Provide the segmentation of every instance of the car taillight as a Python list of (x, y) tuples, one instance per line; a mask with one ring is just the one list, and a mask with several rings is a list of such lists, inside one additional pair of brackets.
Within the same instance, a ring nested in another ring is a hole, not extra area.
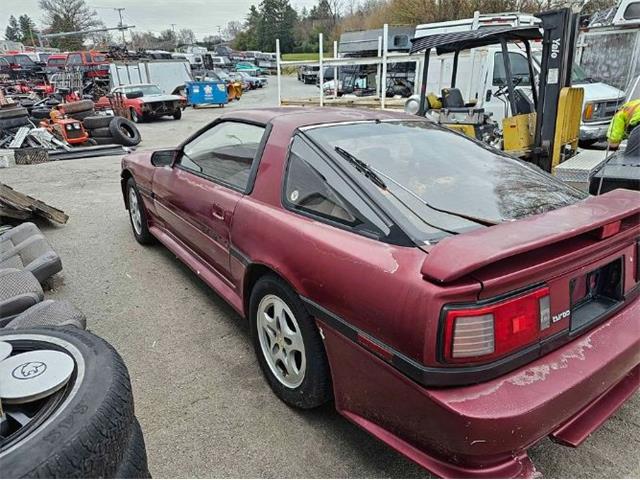
[(488, 305), (465, 307), (447, 307), (444, 322), (443, 357), (446, 362), (463, 363), (487, 361), (499, 358), (536, 342), (540, 338), (540, 333), (551, 326), (549, 287), (544, 287), (524, 294)]

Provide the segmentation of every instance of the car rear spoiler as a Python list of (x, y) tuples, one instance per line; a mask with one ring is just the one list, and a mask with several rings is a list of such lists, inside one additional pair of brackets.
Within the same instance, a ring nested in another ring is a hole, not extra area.
[(600, 227), (622, 220), (630, 221), (637, 226), (640, 221), (640, 192), (618, 189), (599, 196), (590, 197), (583, 201), (572, 205), (516, 221), (503, 223), (487, 228), (482, 228), (466, 233), (448, 237), (442, 240), (430, 249), (421, 269), (422, 276), (430, 280), (441, 283), (452, 282), (476, 270), (517, 255), (521, 254), (592, 231), (597, 231)]

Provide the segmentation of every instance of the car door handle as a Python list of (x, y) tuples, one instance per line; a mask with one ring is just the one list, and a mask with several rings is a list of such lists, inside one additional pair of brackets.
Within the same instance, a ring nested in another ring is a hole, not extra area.
[(225, 219), (224, 209), (218, 205), (214, 204), (211, 209), (211, 216), (219, 220), (224, 221)]

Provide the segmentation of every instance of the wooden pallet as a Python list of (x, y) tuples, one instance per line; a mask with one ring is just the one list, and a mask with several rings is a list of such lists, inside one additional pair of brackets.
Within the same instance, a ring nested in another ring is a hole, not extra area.
[(22, 220), (38, 216), (60, 224), (65, 224), (69, 217), (62, 211), (32, 197), (19, 192), (7, 185), (0, 183), (0, 217), (7, 217)]

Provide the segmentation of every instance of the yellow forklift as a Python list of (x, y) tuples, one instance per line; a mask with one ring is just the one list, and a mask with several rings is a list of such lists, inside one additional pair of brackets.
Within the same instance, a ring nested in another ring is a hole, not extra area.
[[(584, 93), (582, 88), (571, 87), (571, 76), (579, 17), (569, 7), (536, 15), (542, 20), (540, 26), (515, 27), (511, 26), (494, 27), (468, 31), (437, 34), (414, 39), (411, 54), (424, 52), (424, 66), (417, 114), (435, 119), (438, 123), (500, 148), (507, 152), (536, 164), (550, 173), (560, 163), (576, 154)], [(510, 115), (499, 125), (481, 108), (476, 107), (475, 102), (465, 103), (456, 84), (459, 52), (491, 45), (500, 45), (506, 80), (503, 94), (510, 107)], [(433, 50), (438, 55), (453, 54), (451, 87), (443, 89), (440, 96), (427, 93), (427, 80), (429, 72), (429, 61)], [(514, 42), (524, 46), (531, 80), (531, 97), (518, 88), (519, 78), (513, 77), (508, 45)], [(535, 75), (534, 60), (532, 56), (531, 42), (542, 42), (542, 54), (539, 75)]]

